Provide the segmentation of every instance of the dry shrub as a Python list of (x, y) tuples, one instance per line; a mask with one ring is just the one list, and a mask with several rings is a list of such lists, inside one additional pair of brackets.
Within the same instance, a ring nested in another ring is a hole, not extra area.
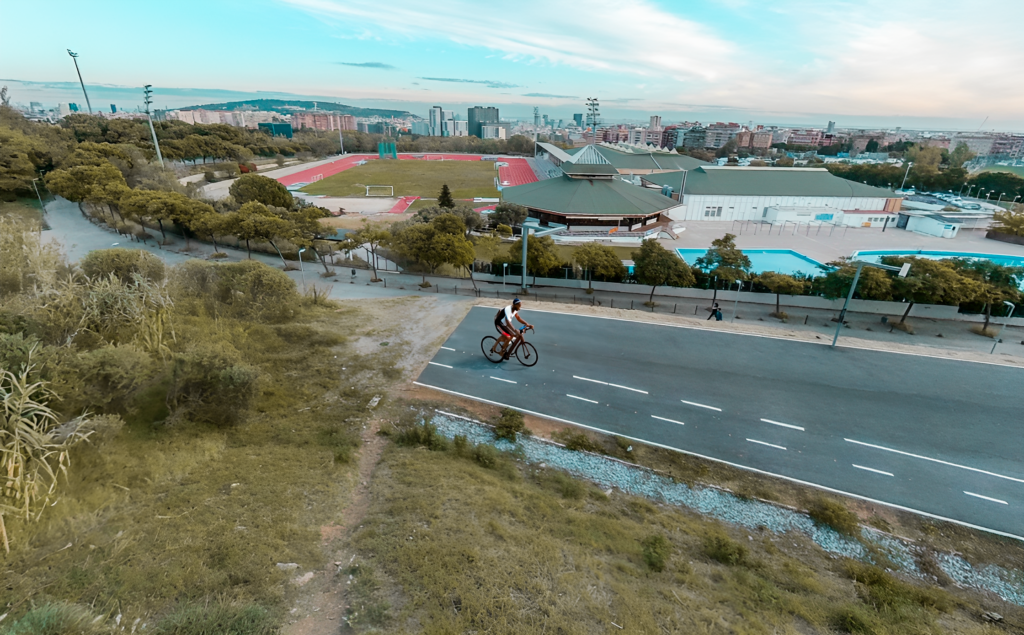
[(969, 327), (969, 331), (978, 335), (990, 338), (996, 338), (998, 334), (998, 329), (987, 328), (983, 325), (973, 325)]
[(827, 526), (844, 535), (853, 536), (859, 535), (861, 529), (858, 517), (846, 508), (844, 504), (837, 500), (822, 498), (809, 505), (808, 514), (817, 524)]

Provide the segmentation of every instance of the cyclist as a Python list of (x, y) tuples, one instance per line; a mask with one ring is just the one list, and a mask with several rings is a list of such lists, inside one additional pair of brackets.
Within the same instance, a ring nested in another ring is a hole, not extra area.
[(499, 343), (503, 345), (501, 353), (504, 359), (508, 359), (507, 352), (510, 348), (510, 344), (521, 337), (520, 333), (515, 327), (512, 321), (513, 317), (526, 327), (533, 328), (533, 326), (522, 319), (519, 314), (522, 303), (517, 297), (511, 305), (505, 307), (499, 310), (495, 317), (495, 325), (502, 335), (495, 343), (490, 352), (494, 353)]

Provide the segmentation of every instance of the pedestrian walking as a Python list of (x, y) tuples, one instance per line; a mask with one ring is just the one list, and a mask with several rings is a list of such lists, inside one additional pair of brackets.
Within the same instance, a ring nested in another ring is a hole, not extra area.
[(707, 309), (709, 312), (709, 317), (706, 319), (709, 321), (713, 318), (715, 318), (720, 321), (721, 321), (719, 305), (716, 301), (712, 307), (708, 307)]

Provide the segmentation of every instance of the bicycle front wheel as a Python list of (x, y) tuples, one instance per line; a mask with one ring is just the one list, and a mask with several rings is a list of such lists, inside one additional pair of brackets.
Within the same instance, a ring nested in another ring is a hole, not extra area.
[(532, 367), (538, 362), (538, 354), (536, 348), (528, 342), (522, 342), (515, 352), (517, 359), (525, 366)]
[[(500, 346), (496, 347), (497, 339), (492, 336), (485, 336), (481, 342), (481, 348), (484, 355), (487, 360), (495, 364), (499, 363), (504, 359), (500, 351)], [(492, 348), (496, 348), (495, 352), (490, 351)]]

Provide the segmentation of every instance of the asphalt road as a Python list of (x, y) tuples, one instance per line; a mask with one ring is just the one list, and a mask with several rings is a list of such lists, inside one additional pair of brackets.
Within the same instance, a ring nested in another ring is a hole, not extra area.
[(1024, 540), (1024, 393), (1024, 369), (903, 354), (879, 352), (680, 327), (538, 311), (523, 311), (539, 330), (526, 336), (539, 350), (539, 363), (530, 369), (513, 360), (495, 366), (482, 357), (480, 338), (494, 334), (493, 309), (476, 307), (467, 316), (417, 380), (421, 385), (701, 456), (992, 531)]

